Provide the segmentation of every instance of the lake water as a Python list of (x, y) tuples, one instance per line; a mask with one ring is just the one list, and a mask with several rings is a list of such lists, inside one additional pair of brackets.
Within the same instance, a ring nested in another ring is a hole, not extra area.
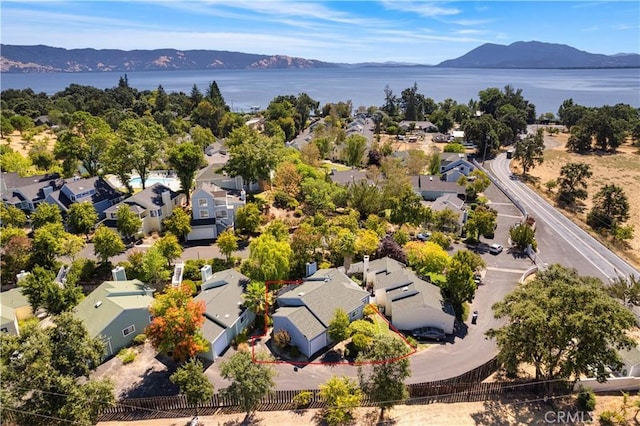
[[(454, 69), (419, 67), (374, 67), (368, 68), (233, 70), (167, 71), (127, 72), (129, 84), (139, 90), (152, 90), (161, 85), (168, 92), (182, 91), (189, 94), (194, 83), (203, 93), (211, 81), (216, 81), (228, 105), (235, 111), (248, 111), (253, 105), (264, 109), (274, 97), (305, 92), (321, 104), (351, 100), (354, 107), (384, 104), (384, 88), (388, 85), (397, 96), (416, 81), (419, 93), (440, 102), (448, 97), (465, 104), (471, 99), (478, 99), (478, 92), (490, 87), (502, 88), (508, 84), (523, 90), (524, 97), (534, 104), (538, 115), (547, 112), (557, 113), (558, 108), (565, 99), (573, 98), (574, 102), (587, 106), (599, 106), (623, 103), (640, 108), (640, 69), (534, 70), (472, 69)], [(2, 90), (28, 88), (51, 95), (66, 88), (72, 83), (93, 86), (102, 89), (116, 86), (123, 72), (103, 72), (95, 73), (0, 74), (0, 86)]]

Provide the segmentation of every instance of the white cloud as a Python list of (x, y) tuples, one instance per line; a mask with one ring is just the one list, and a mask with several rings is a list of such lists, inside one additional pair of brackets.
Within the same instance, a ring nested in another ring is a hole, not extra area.
[(460, 10), (456, 8), (442, 7), (430, 2), (420, 2), (402, 1), (394, 0), (396, 1), (386, 0), (380, 3), (388, 10), (393, 10), (416, 14), (425, 17), (447, 16), (452, 15), (456, 15), (460, 13)]

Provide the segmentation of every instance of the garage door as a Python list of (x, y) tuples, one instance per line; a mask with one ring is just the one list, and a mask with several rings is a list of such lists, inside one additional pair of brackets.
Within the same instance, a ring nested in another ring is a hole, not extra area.
[(312, 340), (311, 339), (310, 346), (310, 352), (309, 356), (313, 355), (314, 354), (322, 349), (326, 346), (326, 332), (321, 334)]
[(212, 226), (193, 228), (191, 232), (188, 235), (187, 240), (196, 240), (213, 239), (217, 237), (216, 232), (215, 225)]
[(213, 343), (213, 351), (214, 359), (218, 357), (225, 351), (228, 346), (228, 342), (226, 332), (223, 332)]

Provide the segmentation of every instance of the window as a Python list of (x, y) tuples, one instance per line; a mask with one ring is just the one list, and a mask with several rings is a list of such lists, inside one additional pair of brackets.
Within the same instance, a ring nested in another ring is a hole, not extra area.
[(202, 219), (209, 218), (209, 211), (205, 209), (201, 210), (199, 210), (200, 218)]
[(227, 218), (227, 211), (225, 210), (220, 210), (216, 211), (216, 218)]
[(200, 198), (199, 200), (198, 198), (198, 203), (199, 207), (207, 207), (208, 205), (208, 200), (206, 199)]
[(123, 336), (126, 336), (130, 334), (135, 332), (135, 324), (134, 326), (133, 324), (128, 327), (122, 330)]
[(162, 215), (162, 209), (158, 209), (157, 211), (158, 217), (161, 217)]
[(154, 318), (153, 315), (149, 315), (149, 322), (151, 323), (152, 322)]
[(115, 213), (111, 213), (110, 215), (112, 219), (117, 219), (117, 214)]
[(157, 211), (151, 210), (150, 212), (150, 216), (152, 217), (156, 217), (157, 215)]

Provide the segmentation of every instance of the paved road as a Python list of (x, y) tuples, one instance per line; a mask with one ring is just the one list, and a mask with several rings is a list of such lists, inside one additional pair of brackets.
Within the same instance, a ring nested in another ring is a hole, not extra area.
[(581, 274), (596, 276), (607, 281), (620, 275), (627, 277), (632, 274), (640, 276), (640, 272), (592, 237), (551, 205), (522, 182), (510, 178), (509, 161), (503, 152), (490, 163), (490, 167), (496, 178), (500, 180), (504, 187), (524, 205), (528, 213), (536, 219), (537, 225), (537, 237), (540, 253), (536, 263), (558, 263), (576, 268)]

